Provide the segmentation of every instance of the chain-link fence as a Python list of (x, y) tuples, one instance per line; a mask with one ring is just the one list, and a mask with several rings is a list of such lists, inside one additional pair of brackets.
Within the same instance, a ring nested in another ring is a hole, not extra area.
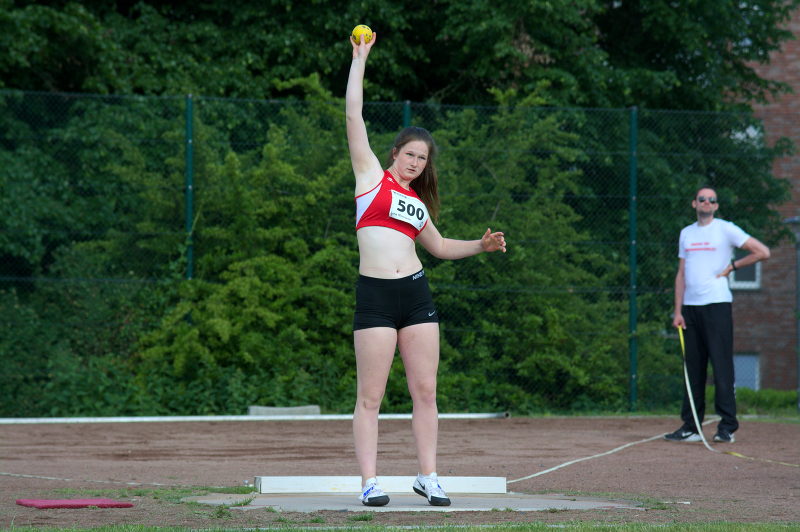
[[(2, 409), (6, 415), (241, 412), (247, 404), (315, 402), (328, 411), (348, 411), (354, 388), (350, 331), (354, 282), (357, 274), (352, 183), (341, 102), (224, 100), (207, 98), (109, 97), (0, 91), (0, 216), (0, 312), (4, 321), (0, 336), (4, 369)], [(438, 144), (442, 213), (436, 225), (446, 238), (475, 239), (488, 227), (506, 232), (510, 252), (442, 263), (421, 251), (442, 320), (441, 410), (507, 409), (522, 412), (628, 409), (676, 409), (683, 390), (680, 355), (670, 327), (679, 230), (694, 220), (690, 202), (699, 185), (713, 185), (721, 199), (720, 214), (771, 245), (790, 234), (774, 209), (789, 199), (787, 181), (773, 176), (773, 160), (791, 156), (787, 139), (768, 143), (763, 121), (748, 114), (675, 112), (629, 109), (458, 107), (401, 102), (364, 105), (374, 151), (383, 159), (397, 130), (410, 123), (431, 129)], [(392, 378), (387, 393), (388, 409), (408, 409), (402, 378)]]

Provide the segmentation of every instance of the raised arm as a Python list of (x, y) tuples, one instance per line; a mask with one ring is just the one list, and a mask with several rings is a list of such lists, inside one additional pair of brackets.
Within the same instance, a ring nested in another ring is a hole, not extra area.
[(348, 142), (352, 165), (356, 181), (356, 195), (366, 192), (379, 182), (383, 173), (379, 160), (372, 151), (370, 147), (365, 123), (362, 115), (363, 103), (363, 84), (366, 61), (370, 51), (376, 41), (377, 33), (373, 37), (369, 43), (365, 43), (363, 37), (358, 44), (351, 37), (350, 41), (353, 47), (353, 52), (346, 93), (346, 125)]

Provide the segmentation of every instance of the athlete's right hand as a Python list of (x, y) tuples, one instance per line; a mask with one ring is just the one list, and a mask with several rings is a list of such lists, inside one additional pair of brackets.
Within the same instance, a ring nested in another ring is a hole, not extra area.
[(364, 35), (360, 36), (361, 42), (356, 42), (353, 37), (349, 37), (349, 40), (353, 48), (353, 59), (362, 58), (360, 59), (366, 60), (367, 56), (368, 56), (372, 46), (374, 45), (377, 39), (377, 33), (373, 32), (373, 36), (369, 43), (364, 43)]

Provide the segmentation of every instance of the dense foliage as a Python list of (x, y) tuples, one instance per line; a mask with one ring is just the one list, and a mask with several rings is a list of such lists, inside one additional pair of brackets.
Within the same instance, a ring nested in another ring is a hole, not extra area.
[(193, 93), (211, 97), (272, 98), (293, 94), (280, 82), (319, 74), (323, 88), (342, 97), (346, 80), (349, 30), (357, 23), (369, 24), (377, 33), (380, 44), (371, 58), (369, 99), (389, 101), (407, 100), (470, 105), (494, 103), (489, 89), (516, 90), (527, 95), (545, 82), (544, 96), (549, 104), (600, 107), (644, 106), (663, 109), (721, 110), (759, 98), (783, 87), (778, 81), (759, 79), (752, 67), (792, 35), (783, 27), (799, 0), (691, 0), (665, 1), (571, 0), (492, 2), (486, 0), (322, 1), (271, 0), (257, 3), (234, 3), (217, 0), (189, 3), (0, 0), (0, 87), (47, 91), (168, 95)]
[[(9, 52), (0, 58), (0, 86), (52, 93), (3, 90), (0, 109), (0, 321), (0, 416), (243, 413), (248, 404), (320, 404), (328, 412), (347, 412), (355, 395), (350, 324), (357, 259), (353, 229), (352, 176), (344, 139), (342, 95), (349, 56), (346, 34), (355, 21), (370, 24), (380, 35), (368, 73), (367, 98), (430, 103), (367, 104), (371, 141), (380, 157), (406, 116), (432, 131), (441, 149), (442, 233), (453, 238), (476, 238), (488, 227), (506, 232), (511, 251), (452, 262), (423, 257), (442, 316), (441, 411), (510, 410), (521, 412), (626, 408), (628, 389), (629, 208), (632, 153), (638, 156), (640, 389), (646, 402), (662, 406), (680, 397), (679, 361), (665, 336), (677, 233), (692, 217), (687, 202), (698, 183), (711, 183), (737, 215), (736, 222), (771, 244), (781, 237), (775, 206), (786, 198), (787, 184), (771, 176), (771, 161), (789, 149), (784, 143), (766, 147), (760, 124), (746, 113), (681, 113), (651, 110), (660, 107), (706, 110), (732, 109), (779, 86), (754, 77), (748, 62), (761, 59), (787, 36), (776, 26), (798, 2), (713, 3), (687, 2), (679, 9), (666, 2), (362, 2), (270, 2), (257, 7), (218, 2), (178, 5), (0, 1), (0, 39)], [(406, 411), (411, 407), (398, 361), (386, 397), (387, 410)], [(578, 108), (574, 105), (617, 107), (642, 104), (641, 110)]]

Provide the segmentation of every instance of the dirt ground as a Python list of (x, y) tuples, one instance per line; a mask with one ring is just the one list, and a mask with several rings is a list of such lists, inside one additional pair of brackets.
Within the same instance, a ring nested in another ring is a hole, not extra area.
[[(357, 475), (350, 421), (242, 421), (0, 425), (0, 527), (90, 527), (126, 524), (199, 528), (316, 527), (374, 525), (457, 525), (511, 522), (683, 523), (728, 522), (800, 524), (800, 422), (744, 419), (734, 444), (712, 444), (719, 450), (736, 452), (749, 458), (708, 451), (701, 443), (670, 443), (657, 438), (524, 480), (518, 480), (576, 459), (595, 456), (678, 428), (678, 418), (649, 417), (513, 418), (503, 419), (444, 419), (440, 422), (439, 476), (507, 476), (509, 491), (601, 496), (639, 502), (638, 510), (443, 512), (340, 512), (292, 513), (207, 506), (181, 502), (180, 497), (204, 493), (201, 488), (242, 486), (257, 476), (308, 475)], [(381, 420), (379, 467), (381, 475), (413, 475), (418, 472), (408, 420)], [(60, 499), (106, 497), (133, 503), (133, 508), (40, 510), (15, 504), (17, 499)], [(706, 426), (706, 436), (713, 436), (714, 424)]]

